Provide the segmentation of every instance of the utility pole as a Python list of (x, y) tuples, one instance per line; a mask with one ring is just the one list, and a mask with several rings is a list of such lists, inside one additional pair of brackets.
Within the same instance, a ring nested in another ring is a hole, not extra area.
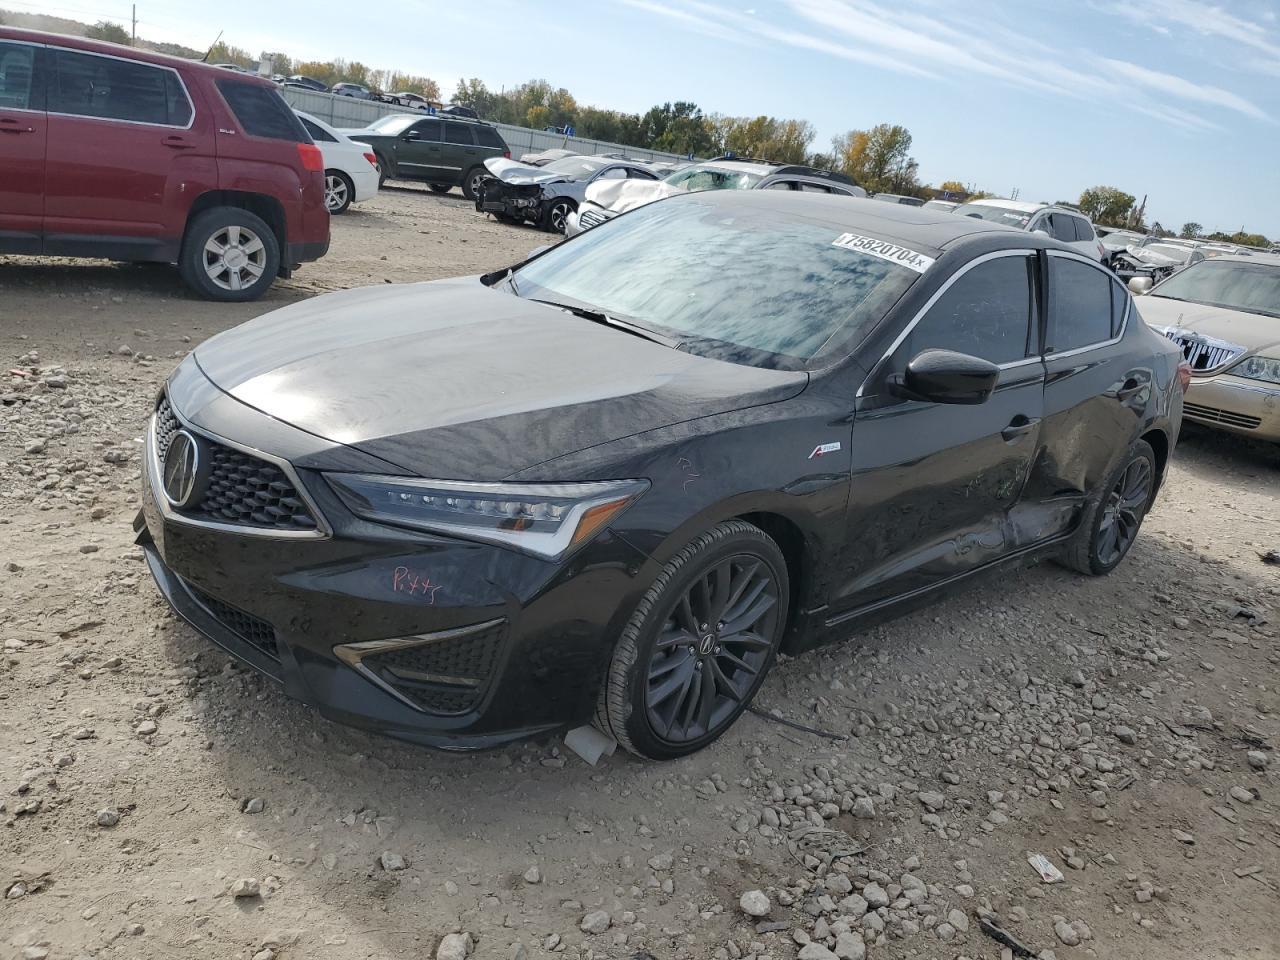
[(132, 45), (136, 45), (136, 41), (137, 37), (136, 32), (137, 23), (136, 8), (136, 3), (132, 5)]

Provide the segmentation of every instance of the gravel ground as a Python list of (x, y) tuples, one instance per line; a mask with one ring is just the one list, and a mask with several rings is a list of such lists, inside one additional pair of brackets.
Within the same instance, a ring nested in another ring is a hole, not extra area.
[[(154, 392), (179, 357), (205, 337), (296, 298), (343, 287), (481, 272), (516, 260), (547, 236), (483, 219), (459, 199), (399, 188), (335, 221), (332, 253), (256, 304), (225, 306), (190, 300), (172, 270), (0, 257), (0, 355), (0, 441), (0, 822), (0, 957), (247, 958), (648, 958), (998, 958), (1015, 943), (1044, 958), (1269, 958), (1280, 954), (1280, 821), (1273, 789), (1280, 738), (1280, 569), (1261, 558), (1280, 545), (1280, 450), (1193, 430), (1180, 443), (1166, 488), (1131, 556), (1111, 577), (1086, 581), (1049, 563), (988, 579), (923, 610), (774, 668), (757, 705), (816, 734), (749, 714), (714, 747), (680, 762), (651, 766), (618, 754), (594, 770), (550, 739), (473, 757), (434, 754), (329, 724), (239, 667), (169, 614), (132, 543), (141, 434)], [(1042, 884), (1027, 855), (1042, 854), (1065, 878)]]

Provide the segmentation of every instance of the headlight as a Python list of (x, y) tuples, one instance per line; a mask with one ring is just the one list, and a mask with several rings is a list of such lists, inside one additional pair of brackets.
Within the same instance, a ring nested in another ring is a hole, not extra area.
[(633, 480), (561, 484), (494, 484), (405, 478), (360, 474), (326, 474), (326, 480), (353, 513), (366, 519), (506, 545), (555, 561), (596, 534), (649, 487), (647, 480)]
[(1280, 384), (1280, 359), (1275, 359), (1257, 356), (1252, 356), (1239, 363), (1228, 371), (1233, 375), (1245, 378)]

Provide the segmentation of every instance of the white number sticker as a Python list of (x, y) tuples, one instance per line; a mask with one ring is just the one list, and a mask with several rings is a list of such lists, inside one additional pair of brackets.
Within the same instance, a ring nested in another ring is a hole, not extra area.
[(933, 265), (935, 259), (917, 252), (886, 241), (845, 232), (833, 241), (833, 245), (866, 253), (889, 262), (897, 264), (922, 274)]

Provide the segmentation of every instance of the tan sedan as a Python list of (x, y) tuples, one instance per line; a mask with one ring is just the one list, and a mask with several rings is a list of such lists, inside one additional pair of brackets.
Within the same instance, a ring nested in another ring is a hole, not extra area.
[(1236, 434), (1280, 442), (1280, 256), (1259, 255), (1215, 257), (1188, 267), (1153, 287), (1145, 277), (1130, 281), (1137, 308), (1148, 325), (1180, 345), (1193, 373), (1185, 399), (1184, 418)]

